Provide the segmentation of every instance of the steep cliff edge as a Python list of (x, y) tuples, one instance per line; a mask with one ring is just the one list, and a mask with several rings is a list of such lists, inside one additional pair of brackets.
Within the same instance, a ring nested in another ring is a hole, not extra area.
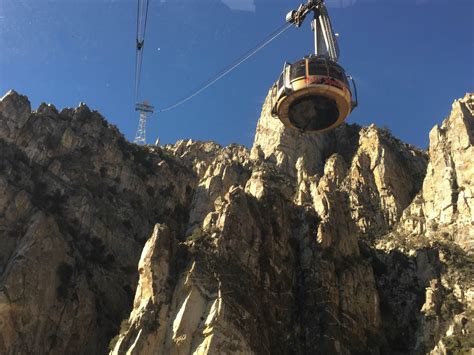
[(325, 134), (302, 134), (287, 129), (269, 115), (268, 102), (264, 105), (251, 152), (235, 144), (224, 148), (214, 143), (183, 141), (164, 147), (138, 147), (129, 143), (97, 113), (83, 105), (58, 112), (54, 106), (43, 104), (33, 113), (26, 97), (10, 92), (0, 102), (0, 353), (106, 353), (108, 345), (113, 354), (320, 353), (443, 353), (472, 346), (472, 247), (474, 216), (473, 117), (474, 95), (455, 102), (450, 117), (431, 131), (428, 154), (403, 143), (377, 127), (344, 126)]

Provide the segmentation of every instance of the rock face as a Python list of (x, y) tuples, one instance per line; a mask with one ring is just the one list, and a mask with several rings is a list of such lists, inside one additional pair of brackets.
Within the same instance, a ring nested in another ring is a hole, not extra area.
[(84, 105), (58, 112), (54, 106), (43, 104), (33, 113), (26, 97), (10, 92), (0, 100), (0, 354), (37, 353), (126, 354), (274, 354), (425, 353), (442, 354), (473, 347), (472, 322), (473, 312), (472, 257), (474, 221), (473, 182), (474, 95), (455, 101), (450, 117), (431, 131), (428, 154), (393, 138), (385, 129), (344, 125), (326, 134), (303, 134), (288, 129), (270, 116), (268, 102), (264, 105), (251, 152), (235, 144), (224, 148), (214, 143), (183, 141), (165, 147), (140, 147), (127, 143), (116, 129)]
[(128, 316), (137, 282), (136, 266), (143, 246), (156, 222), (161, 221), (177, 229), (181, 228), (191, 190), (187, 183), (194, 179), (193, 174), (170, 158), (160, 156), (161, 152), (146, 152), (127, 143), (115, 128), (110, 126), (97, 112), (91, 112), (85, 105), (59, 112), (51, 105), (42, 105), (33, 113), (26, 97), (10, 92), (1, 99), (0, 107), (0, 354), (37, 353), (104, 353), (109, 341), (115, 334), (122, 319)]
[[(467, 96), (462, 100), (454, 101), (450, 117), (439, 126), (435, 126), (430, 133), (430, 143), (429, 152), (430, 160), (420, 196), (413, 208), (407, 211), (404, 221), (406, 232), (422, 233), (434, 238), (438, 235), (440, 230), (450, 234), (453, 242), (457, 243), (462, 249), (472, 253), (474, 249), (474, 144), (474, 120), (472, 119), (474, 110), (474, 102), (472, 96)], [(413, 220), (410, 215), (411, 211), (416, 216)], [(416, 228), (411, 228), (416, 222)]]

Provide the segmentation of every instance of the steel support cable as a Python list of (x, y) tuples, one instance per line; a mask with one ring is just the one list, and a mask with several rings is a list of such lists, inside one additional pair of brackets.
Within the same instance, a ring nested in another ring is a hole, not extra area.
[(139, 63), (141, 63), (141, 53), (138, 49), (136, 52), (135, 69), (135, 100), (137, 103), (138, 99), (138, 92), (139, 86), (138, 88), (139, 78), (140, 74), (139, 73), (141, 69)]
[(136, 36), (138, 40), (140, 29), (140, 24), (141, 20), (140, 15), (140, 8), (141, 0), (137, 0), (137, 13), (136, 24), (137, 22), (136, 35)]
[(261, 42), (257, 45), (242, 55), (235, 61), (217, 73), (214, 77), (210, 79), (205, 82), (193, 92), (187, 96), (181, 99), (175, 103), (159, 110), (159, 112), (165, 112), (173, 109), (183, 104), (196, 96), (205, 90), (231, 72), (270, 43), (294, 25), (290, 23), (286, 23), (274, 31)]
[[(149, 0), (137, 0), (137, 22), (136, 45), (137, 45), (135, 63), (135, 101), (138, 102), (138, 97), (140, 84), (142, 63), (143, 59), (144, 43), (146, 31), (149, 5)], [(143, 27), (143, 33), (142, 30), (142, 25)], [(145, 5), (142, 3), (145, 2)]]
[(135, 66), (135, 101), (137, 101), (138, 97), (138, 81), (137, 83), (138, 73), (139, 53), (140, 52), (138, 48), (139, 35), (140, 27), (140, 0), (137, 0), (137, 6), (136, 25), (137, 25), (136, 30), (136, 44), (135, 42), (136, 47)]

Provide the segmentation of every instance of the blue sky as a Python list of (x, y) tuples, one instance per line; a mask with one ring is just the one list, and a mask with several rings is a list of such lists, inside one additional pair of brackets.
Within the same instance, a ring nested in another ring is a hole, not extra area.
[[(335, 30), (339, 34), (340, 62), (358, 83), (360, 105), (347, 122), (365, 125), (372, 123), (389, 128), (400, 139), (424, 148), (428, 145), (428, 130), (448, 115), (453, 100), (474, 89), (474, 1), (467, 0), (326, 0)], [(136, 0), (0, 0), (0, 94), (11, 88), (28, 96), (34, 109), (43, 101), (61, 107), (74, 107), (82, 101), (99, 111), (122, 131), (129, 140), (133, 140), (138, 123), (138, 115), (134, 110), (134, 78), (136, 15)], [(292, 0), (151, 0), (144, 54), (140, 99), (146, 99), (158, 108), (170, 105), (190, 92), (257, 43), (282, 24), (287, 11), (297, 8), (300, 2)], [(300, 29), (291, 29), (236, 70), (198, 96), (172, 111), (151, 116), (147, 128), (147, 141), (152, 143), (159, 137), (162, 143), (172, 143), (179, 139), (214, 140), (221, 144), (238, 143), (251, 146), (263, 101), (271, 84), (277, 79), (285, 61), (296, 61), (313, 50), (309, 19)]]

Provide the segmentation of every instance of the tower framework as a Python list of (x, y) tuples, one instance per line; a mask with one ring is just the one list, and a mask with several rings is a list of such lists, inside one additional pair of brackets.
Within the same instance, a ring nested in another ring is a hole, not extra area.
[(134, 143), (144, 145), (146, 144), (146, 124), (148, 117), (148, 115), (154, 112), (154, 107), (149, 104), (148, 102), (144, 101), (144, 102), (136, 104), (135, 110), (140, 112), (139, 123), (139, 125), (135, 136)]

